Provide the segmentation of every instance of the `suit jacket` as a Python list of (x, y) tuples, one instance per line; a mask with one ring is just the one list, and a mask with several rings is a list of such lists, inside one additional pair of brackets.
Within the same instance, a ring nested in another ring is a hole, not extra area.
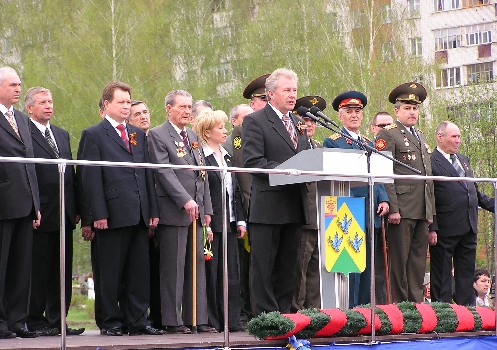
[[(405, 175), (424, 175), (431, 176), (432, 172), (429, 157), (429, 148), (423, 135), (420, 130), (417, 130), (419, 141), (397, 120), (395, 123), (381, 130), (377, 135), (376, 148), (382, 151), (390, 151), (394, 158), (415, 168), (421, 171), (421, 174), (416, 174), (412, 171), (396, 163), (393, 164), (393, 170), (394, 174)], [(435, 201), (434, 196), (433, 181), (405, 180), (395, 180), (393, 184), (385, 184), (390, 203), (390, 213), (399, 212), (402, 218), (406, 218), (418, 220), (431, 220), (435, 214)]]
[[(245, 167), (272, 169), (284, 162), (301, 151), (310, 148), (305, 129), (298, 130), (296, 125), (304, 122), (293, 114), (289, 113), (291, 120), (294, 124), (298, 139), (297, 149), (295, 149), (288, 133), (283, 123), (268, 103), (264, 108), (249, 115), (243, 121), (243, 134), (244, 144), (242, 151)], [(307, 223), (309, 219), (307, 191), (305, 184), (296, 184), (281, 186), (270, 186), (268, 174), (254, 173), (252, 177), (252, 182), (249, 207), (249, 222), (264, 224), (270, 224)]]
[[(222, 232), (222, 199), (221, 176), (220, 171), (210, 171), (208, 179), (211, 199), (213, 211), (213, 215), (211, 225), (213, 232)], [(235, 221), (244, 221), (246, 220), (243, 206), (241, 200), (241, 194), (236, 179), (235, 173), (229, 173), (226, 175), (231, 177), (232, 183), (233, 202), (235, 217)], [(205, 157), (206, 165), (211, 166), (219, 166), (213, 154)], [(232, 162), (232, 157), (227, 154), (224, 159), (229, 167)], [(229, 198), (227, 193), (227, 217), (228, 223), (230, 218), (229, 205)], [(228, 233), (230, 230), (230, 225), (228, 225)]]
[[(192, 199), (199, 205), (199, 216), (203, 223), (204, 215), (213, 215), (207, 173), (203, 179), (201, 172), (181, 169), (159, 169), (154, 172), (161, 216), (160, 223), (165, 225), (178, 226), (189, 226), (192, 222), (183, 206)], [(168, 120), (164, 123), (150, 130), (147, 136), (151, 162), (159, 164), (190, 165), (204, 165), (204, 156), (197, 136), (191, 129), (186, 128), (187, 133), (190, 144), (197, 143), (197, 148), (192, 148), (189, 153), (184, 147), (182, 139)]]
[[(244, 164), (242, 152), (244, 142), (243, 131), (243, 125), (238, 126), (234, 127), (231, 134), (233, 154), (232, 154), (235, 167), (244, 167)], [(252, 181), (252, 177), (250, 173), (237, 172), (236, 177), (241, 191), (242, 197), (242, 201), (244, 209), (246, 214), (248, 214), (249, 208), (249, 203), (250, 193)]]
[[(316, 197), (317, 195), (317, 182), (312, 182), (306, 184), (308, 196), (309, 214), (309, 220), (307, 224), (303, 225), (302, 229), (309, 230), (318, 230), (319, 228), (318, 221), (319, 223), (318, 217), (319, 213), (318, 212), (318, 206), (317, 200), (320, 200)], [(323, 146), (313, 139), (309, 139), (310, 144), (312, 149), (318, 148), (322, 148)]]
[[(337, 132), (324, 140), (323, 144), (325, 148), (355, 149), (357, 150), (362, 149), (357, 144), (346, 139)], [(387, 193), (383, 184), (375, 184), (373, 187), (374, 205), (376, 209), (379, 203), (384, 202), (388, 202), (389, 200)], [(353, 187), (350, 191), (353, 197), (364, 197), (366, 200), (366, 207), (367, 209), (366, 213), (369, 213), (368, 202), (369, 204), (368, 193), (368, 186)], [(380, 215), (376, 214), (376, 210), (374, 210), (374, 223), (377, 228), (381, 227), (381, 220)], [(373, 146), (372, 142), (364, 137), (360, 136), (371, 146)], [(344, 128), (342, 126), (342, 132), (347, 135), (350, 136), (349, 132)], [(368, 228), (369, 220), (365, 220), (366, 227)]]
[[(60, 227), (59, 222), (59, 173), (57, 165), (40, 164), (36, 164), (36, 173), (39, 185), (41, 212), (43, 218), (39, 227), (35, 232), (48, 232), (59, 231)], [(67, 166), (64, 176), (64, 183), (66, 219), (66, 226), (74, 229), (76, 225), (76, 215), (79, 214), (77, 207), (75, 170), (73, 166)], [(34, 157), (39, 158), (56, 159), (55, 155), (45, 138), (34, 123), (30, 121), (31, 133), (33, 144)], [(69, 134), (64, 130), (53, 125), (50, 126), (56, 142), (60, 158), (72, 160)]]
[[(477, 184), (472, 182), (457, 182), (435, 181), (434, 186), (436, 209), (437, 214), (434, 218), (434, 222), (430, 226), (430, 231), (438, 231), (439, 236), (453, 236), (467, 234), (472, 230), (477, 235), (478, 206), (489, 211), (494, 212), (494, 199), (487, 196), (479, 192)], [(457, 172), (452, 164), (436, 149), (431, 156), (432, 171), (434, 176), (458, 177)], [(474, 177), (469, 160), (465, 155), (458, 153), (457, 155), (466, 173), (466, 177)]]
[[(91, 213), (91, 221), (93, 222), (104, 218), (108, 218), (108, 228), (112, 229), (137, 225), (142, 220), (148, 226), (150, 217), (159, 217), (157, 201), (154, 185), (153, 173), (151, 169), (120, 167), (104, 167), (86, 166), (82, 174), (82, 185), (86, 200), (82, 202), (88, 204), (90, 209), (83, 209), (83, 212)], [(110, 122), (105, 119), (98, 124), (83, 131), (80, 146), (81, 158), (87, 160), (102, 161), (146, 163), (149, 159), (145, 133), (140, 129), (128, 124), (126, 126), (128, 135), (135, 134), (136, 145), (130, 144), (131, 152), (127, 150), (124, 143)]]
[[(35, 220), (36, 212), (40, 209), (39, 198), (39, 192), (35, 169), (35, 164), (11, 163), (0, 162), (0, 202), (4, 205), (0, 205), (0, 220), (22, 218), (31, 215)], [(33, 158), (33, 150), (29, 120), (24, 114), (17, 110), (14, 110), (14, 117), (17, 123), (19, 133), (21, 138), (19, 138), (3, 114), (0, 112), (0, 156), (5, 157), (20, 157)]]

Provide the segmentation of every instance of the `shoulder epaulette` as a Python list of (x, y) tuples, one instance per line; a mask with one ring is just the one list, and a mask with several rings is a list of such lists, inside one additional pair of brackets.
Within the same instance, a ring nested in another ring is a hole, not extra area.
[(339, 133), (335, 133), (331, 135), (330, 138), (331, 139), (334, 141), (335, 141), (341, 137), (341, 135)]
[(394, 129), (398, 127), (397, 124), (393, 123), (393, 124), (388, 125), (384, 127), (384, 130), (389, 130)]
[(415, 129), (417, 133), (419, 133), (423, 134), (423, 132), (419, 129), (415, 128), (417, 129)]

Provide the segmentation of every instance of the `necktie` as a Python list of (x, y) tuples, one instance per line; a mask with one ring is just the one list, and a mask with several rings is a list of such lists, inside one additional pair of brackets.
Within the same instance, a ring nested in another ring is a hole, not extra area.
[(17, 136), (21, 137), (20, 136), (17, 125), (14, 119), (14, 117), (11, 111), (9, 109), (5, 115), (5, 116), (7, 120), (17, 135)]
[(462, 169), (457, 160), (457, 158), (455, 154), (450, 154), (450, 158), (453, 166), (458, 174), (459, 177), (465, 177), (465, 171)]
[(284, 115), (282, 118), (283, 121), (286, 129), (288, 131), (290, 138), (291, 139), (295, 149), (297, 148), (298, 142), (297, 136), (295, 132), (293, 123), (291, 121), (289, 116), (288, 115)]
[(187, 134), (185, 130), (182, 130), (180, 133), (181, 138), (182, 136), (183, 143), (185, 147), (189, 152), (190, 150), (190, 146), (188, 141)]
[(410, 127), (410, 131), (412, 134), (417, 140), (419, 143), (419, 138), (417, 134), (417, 132), (416, 132), (414, 127)]
[(121, 139), (123, 140), (123, 141), (127, 150), (130, 151), (129, 143), (126, 132), (124, 125), (120, 124), (116, 127), (120, 132)]
[(54, 141), (54, 140), (51, 135), (49, 128), (47, 128), (45, 129), (45, 133), (44, 135), (47, 142), (53, 151), (56, 158), (59, 158), (59, 153)]

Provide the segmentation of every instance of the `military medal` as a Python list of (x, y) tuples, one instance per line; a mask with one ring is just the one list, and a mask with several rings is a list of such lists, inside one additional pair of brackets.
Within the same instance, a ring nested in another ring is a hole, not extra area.
[(416, 155), (414, 154), (412, 154), (411, 158), (414, 162), (416, 159)]

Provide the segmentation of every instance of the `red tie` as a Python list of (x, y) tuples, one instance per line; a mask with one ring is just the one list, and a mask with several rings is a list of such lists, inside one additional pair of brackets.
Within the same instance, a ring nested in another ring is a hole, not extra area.
[(187, 134), (185, 130), (182, 130), (180, 133), (180, 135), (182, 138), (184, 146), (189, 152), (190, 150), (190, 146), (188, 141)]
[(128, 151), (130, 151), (129, 143), (126, 132), (124, 125), (120, 124), (116, 127), (120, 132), (121, 136), (121, 137)]
[(282, 118), (283, 123), (284, 121), (285, 128), (286, 128), (288, 132), (295, 149), (297, 149), (298, 141), (297, 135), (296, 135), (295, 131), (294, 126), (288, 115), (284, 115)]

